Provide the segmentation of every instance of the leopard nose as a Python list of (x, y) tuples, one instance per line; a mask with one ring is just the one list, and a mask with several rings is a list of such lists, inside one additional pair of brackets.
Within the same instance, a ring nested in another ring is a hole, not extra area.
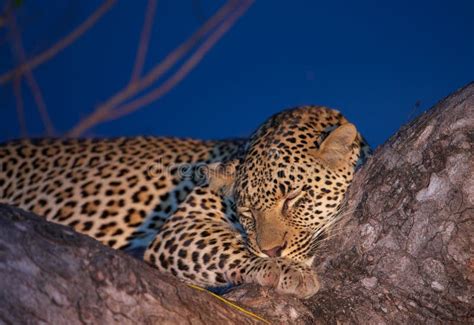
[(285, 244), (280, 246), (276, 246), (270, 249), (266, 250), (262, 250), (263, 253), (270, 257), (280, 257), (282, 252), (285, 248), (286, 246), (286, 242)]

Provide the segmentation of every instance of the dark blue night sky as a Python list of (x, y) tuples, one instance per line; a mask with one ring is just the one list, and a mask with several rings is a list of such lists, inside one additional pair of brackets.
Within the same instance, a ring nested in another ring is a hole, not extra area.
[[(207, 138), (245, 137), (270, 115), (285, 108), (303, 104), (320, 104), (340, 109), (361, 131), (373, 146), (381, 144), (402, 125), (450, 93), (474, 79), (474, 0), (374, 1), (257, 1), (250, 9), (185, 79), (163, 98), (133, 114), (92, 129), (86, 136), (153, 135)], [(42, 91), (58, 135), (68, 130), (82, 117), (125, 85), (129, 78), (143, 21), (146, 0), (122, 0), (117, 3), (94, 28), (52, 60), (33, 70)], [(46, 48), (82, 22), (102, 1), (25, 1), (16, 14), (29, 56)], [(149, 68), (186, 38), (208, 18), (223, 1), (160, 0), (158, 4), (157, 14), (145, 69)], [(10, 83), (0, 87), (1, 123), (0, 141), (20, 137), (12, 87)], [(32, 97), (23, 81), (23, 90), (29, 135), (40, 136), (44, 132)], [(0, 29), (0, 73), (15, 66), (5, 27)]]

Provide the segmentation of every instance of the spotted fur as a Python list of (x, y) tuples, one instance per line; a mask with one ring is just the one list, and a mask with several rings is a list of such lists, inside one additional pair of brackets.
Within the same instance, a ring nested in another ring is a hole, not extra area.
[(0, 147), (0, 202), (15, 205), (43, 216), (50, 221), (68, 225), (114, 248), (135, 252), (145, 250), (144, 259), (152, 265), (194, 284), (216, 287), (242, 283), (255, 283), (274, 287), (277, 291), (305, 298), (314, 294), (319, 288), (317, 276), (309, 266), (322, 232), (336, 218), (344, 194), (352, 178), (355, 167), (368, 155), (368, 146), (354, 128), (339, 112), (321, 107), (308, 106), (285, 111), (269, 119), (248, 140), (216, 141), (203, 141), (184, 139), (145, 137), (90, 140), (25, 140), (9, 142)]
[(168, 217), (173, 213), (194, 187), (202, 181), (194, 171), (204, 165), (218, 161), (225, 161), (236, 156), (244, 141), (202, 141), (185, 139), (146, 137), (95, 140), (65, 140), (57, 139), (23, 140), (10, 142), (0, 147), (0, 202), (12, 204), (45, 217), (47, 220), (71, 226), (77, 231), (95, 238), (112, 248), (121, 249), (145, 249)]

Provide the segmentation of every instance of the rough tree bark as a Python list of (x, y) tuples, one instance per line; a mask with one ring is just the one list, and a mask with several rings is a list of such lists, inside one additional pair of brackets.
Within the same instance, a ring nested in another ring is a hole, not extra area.
[[(319, 324), (394, 324), (419, 324), (474, 323), (473, 287), (474, 275), (474, 84), (470, 84), (446, 99), (402, 129), (375, 152), (374, 156), (357, 174), (349, 192), (344, 223), (321, 248), (315, 264), (322, 283), (322, 290), (308, 302), (277, 295), (273, 291), (253, 286), (243, 286), (230, 292), (226, 296), (274, 323)], [(0, 205), (0, 321), (17, 324), (24, 322), (69, 323), (231, 324), (260, 323), (204, 292), (197, 291), (121, 253), (102, 246), (94, 240), (10, 207)]]
[(13, 324), (85, 324), (218, 324), (234, 323), (251, 324), (259, 323), (207, 294), (182, 284), (175, 278), (161, 274), (144, 263), (131, 257), (102, 245), (93, 239), (77, 233), (66, 227), (47, 222), (34, 215), (6, 205), (0, 205), (0, 323)]

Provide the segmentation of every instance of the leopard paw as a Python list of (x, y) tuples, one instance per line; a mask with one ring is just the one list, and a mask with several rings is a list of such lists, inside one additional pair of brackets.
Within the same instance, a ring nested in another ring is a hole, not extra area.
[(278, 293), (293, 295), (299, 298), (306, 299), (317, 293), (320, 287), (319, 281), (316, 273), (310, 267), (282, 259), (264, 259), (259, 266), (251, 270), (253, 281), (263, 286), (273, 287)]

